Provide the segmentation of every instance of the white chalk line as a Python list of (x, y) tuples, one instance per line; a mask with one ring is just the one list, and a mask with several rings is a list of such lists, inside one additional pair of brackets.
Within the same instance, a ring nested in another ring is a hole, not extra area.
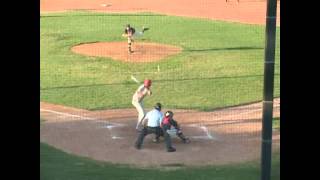
[(204, 136), (190, 136), (190, 138), (199, 139), (208, 139), (212, 140), (215, 139), (215, 140), (218, 138), (213, 137), (211, 133), (209, 131), (206, 126), (202, 126), (198, 124), (191, 124), (186, 126), (192, 127), (196, 127), (202, 129), (206, 135)]
[[(202, 129), (206, 134), (206, 136), (190, 136), (191, 138), (198, 139), (213, 139), (217, 140), (217, 138), (213, 137), (211, 133), (209, 131), (207, 127), (202, 125), (196, 124), (191, 124), (186, 126), (193, 127), (197, 127)], [(247, 114), (259, 111), (262, 111), (262, 109), (256, 109), (258, 110), (247, 111), (239, 113), (236, 114), (238, 115)], [(276, 108), (280, 107), (280, 105), (275, 105), (274, 108)], [(233, 116), (235, 115), (228, 115), (227, 117)], [(221, 119), (225, 119), (226, 117), (222, 117), (224, 118), (220, 118)], [(219, 118), (217, 119), (219, 120)]]
[(67, 113), (60, 112), (51, 110), (44, 109), (40, 109), (40, 111), (43, 111), (52, 113), (56, 114), (61, 115), (72, 117), (76, 117), (84, 120), (88, 119), (89, 120), (98, 120), (94, 118), (87, 117), (76, 115), (71, 114)]
[(201, 126), (201, 129), (203, 129), (209, 139), (214, 139), (214, 138), (209, 131), (206, 126)]
[(195, 139), (212, 139), (207, 136), (190, 136), (190, 138)]
[[(115, 123), (110, 123), (96, 119), (97, 118), (83, 117), (85, 116), (76, 115), (68, 113), (66, 113), (50, 110), (44, 109), (40, 109), (40, 111), (48, 112), (60, 115), (72, 117), (76, 117), (81, 119), (83, 120), (87, 119), (90, 120), (94, 120), (94, 121), (106, 123), (106, 125), (99, 127), (101, 128), (105, 128), (109, 129), (111, 134), (112, 134), (111, 131), (112, 128), (117, 127), (125, 126), (125, 124)], [(187, 126), (194, 127), (198, 127), (202, 129), (206, 134), (206, 136), (190, 136), (190, 138), (197, 139), (214, 139), (213, 137), (205, 126), (201, 126), (196, 124), (192, 124)], [(111, 135), (111, 138), (115, 140), (118, 139), (124, 139), (124, 137), (117, 136), (113, 135)]]
[(112, 133), (111, 129), (115, 127), (118, 127), (125, 126), (125, 124), (117, 123), (112, 123), (104, 121), (99, 120), (95, 118), (93, 118), (77, 115), (72, 114), (68, 113), (66, 113), (50, 110), (44, 109), (40, 109), (40, 111), (48, 112), (60, 115), (72, 117), (76, 117), (81, 119), (82, 120), (92, 120), (98, 122), (106, 123), (108, 125), (104, 125), (100, 127), (102, 128), (106, 128), (109, 129), (112, 136), (111, 138), (114, 139), (123, 139), (123, 137), (116, 136), (112, 135)]
[(126, 126), (122, 124), (121, 124), (107, 123), (107, 124), (100, 127), (101, 128), (106, 128), (111, 129), (117, 127)]
[(113, 136), (112, 135), (112, 139), (125, 139), (123, 137)]

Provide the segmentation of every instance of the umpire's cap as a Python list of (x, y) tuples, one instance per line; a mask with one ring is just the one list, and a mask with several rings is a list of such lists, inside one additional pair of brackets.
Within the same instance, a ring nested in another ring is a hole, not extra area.
[(160, 104), (159, 102), (155, 104), (154, 108), (160, 111), (162, 107), (161, 102)]

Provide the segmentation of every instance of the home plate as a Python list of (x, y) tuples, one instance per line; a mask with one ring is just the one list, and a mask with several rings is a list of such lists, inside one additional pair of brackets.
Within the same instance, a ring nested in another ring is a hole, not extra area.
[(112, 135), (112, 139), (123, 139), (123, 137), (113, 136)]
[(112, 129), (112, 128), (125, 126), (124, 124), (116, 123), (107, 123), (106, 125), (102, 125), (101, 128), (105, 128)]

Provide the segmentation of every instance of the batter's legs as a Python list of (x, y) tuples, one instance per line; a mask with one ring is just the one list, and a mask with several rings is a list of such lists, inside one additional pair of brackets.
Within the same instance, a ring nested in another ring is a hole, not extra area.
[(142, 102), (138, 102), (132, 101), (133, 106), (135, 107), (138, 112), (138, 118), (137, 122), (136, 129), (139, 129), (140, 124), (143, 119), (145, 116), (145, 112), (143, 107), (143, 103)]

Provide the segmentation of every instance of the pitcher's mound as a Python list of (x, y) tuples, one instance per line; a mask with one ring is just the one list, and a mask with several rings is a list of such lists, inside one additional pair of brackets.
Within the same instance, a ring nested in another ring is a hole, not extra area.
[(99, 43), (94, 43), (82, 44), (72, 47), (73, 52), (89, 56), (103, 57), (107, 57), (111, 58), (115, 60), (119, 60), (129, 62), (150, 62), (157, 61), (172, 55), (178, 54), (182, 49), (176, 46), (159, 44), (155, 43), (135, 42), (132, 47), (133, 53), (128, 53), (128, 46), (127, 42), (97, 42)]

